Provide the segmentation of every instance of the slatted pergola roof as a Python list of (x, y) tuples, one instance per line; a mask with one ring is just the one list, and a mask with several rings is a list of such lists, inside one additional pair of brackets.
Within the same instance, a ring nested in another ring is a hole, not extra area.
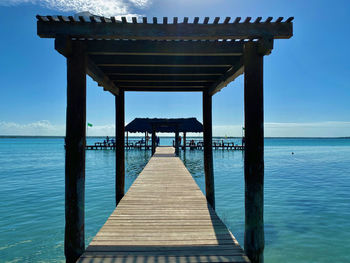
[(261, 16), (253, 20), (249, 17), (243, 20), (240, 18), (232, 19), (228, 17), (222, 20), (218, 17), (212, 20), (207, 17), (202, 21), (196, 16), (192, 22), (186, 17), (180, 22), (176, 16), (171, 22), (166, 16), (160, 22), (156, 17), (149, 22), (145, 16), (142, 20), (133, 17), (130, 22), (123, 16), (120, 21), (113, 17), (109, 18), (93, 16), (81, 16), (77, 19), (71, 16), (41, 16), (37, 15), (38, 36), (45, 38), (55, 38), (55, 49), (64, 55), (68, 57), (72, 43), (80, 43), (84, 48), (88, 56), (87, 65), (87, 73), (105, 89), (115, 94), (119, 94), (119, 89), (126, 91), (207, 91), (212, 95), (219, 91), (243, 72), (243, 53), (245, 43), (252, 41), (260, 42), (261, 51), (262, 55), (269, 54), (273, 47), (273, 39), (286, 39), (292, 37), (292, 17), (285, 20), (281, 17), (275, 20), (270, 17), (263, 21)]

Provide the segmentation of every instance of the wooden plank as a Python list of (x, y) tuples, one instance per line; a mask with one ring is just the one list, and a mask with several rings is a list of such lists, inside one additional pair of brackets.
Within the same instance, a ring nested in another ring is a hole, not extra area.
[(86, 262), (91, 263), (95, 262), (114, 263), (140, 263), (147, 262), (170, 263), (181, 263), (196, 262), (215, 263), (219, 263), (221, 262), (226, 263), (237, 262), (241, 263), (242, 262), (250, 262), (242, 256), (201, 256), (203, 255), (195, 256), (185, 256), (181, 257), (167, 256), (143, 256), (145, 257), (139, 256), (107, 256), (103, 255), (103, 256), (93, 258), (89, 257), (82, 257), (79, 262)]
[[(102, 246), (96, 245), (94, 246), (89, 246), (85, 251), (94, 251), (109, 252), (107, 251), (114, 252), (127, 252), (131, 253), (144, 252), (156, 252), (160, 253), (165, 252), (182, 252), (186, 253), (196, 251), (194, 252), (217, 251), (227, 251), (225, 250), (234, 251), (242, 251), (242, 249), (238, 246), (225, 245), (221, 245), (215, 246), (216, 245), (208, 246), (124, 246), (126, 245), (118, 246)], [(238, 245), (238, 243), (235, 244)]]
[(78, 262), (145, 262), (152, 263), (185, 262), (249, 262), (243, 251), (234, 237), (216, 214), (212, 207), (208, 205), (205, 197), (180, 159), (174, 155), (174, 147), (158, 147), (148, 163), (107, 221), (94, 238)]
[(134, 256), (169, 256), (173, 255), (180, 256), (191, 256), (195, 255), (200, 256), (198, 255), (207, 256), (220, 256), (239, 255), (243, 256), (243, 250), (238, 249), (216, 250), (200, 250), (196, 251), (194, 248), (193, 250), (185, 251), (178, 251), (174, 252), (168, 251), (156, 251), (158, 252), (150, 251), (141, 251), (133, 252), (125, 251), (127, 252), (115, 251), (91, 251), (87, 252), (84, 256), (86, 257), (91, 256), (93, 257), (97, 255), (102, 256), (102, 255), (106, 256), (110, 255), (117, 256), (129, 256), (127, 255)]
[[(265, 36), (271, 36), (276, 39), (287, 39), (293, 36), (292, 23), (285, 22), (283, 23), (260, 23), (256, 24), (252, 23), (212, 24), (187, 24), (183, 23), (177, 24), (137, 24), (126, 23), (126, 19), (122, 18), (123, 23), (69, 23), (53, 21), (37, 21), (37, 34), (43, 38), (53, 38), (66, 35), (76, 38), (126, 39), (145, 40), (205, 40), (228, 39), (242, 39), (261, 38)], [(155, 23), (156, 19), (152, 21)]]

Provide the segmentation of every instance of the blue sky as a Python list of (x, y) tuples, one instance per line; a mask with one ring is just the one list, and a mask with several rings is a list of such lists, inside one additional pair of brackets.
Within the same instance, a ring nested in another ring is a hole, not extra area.
[[(36, 14), (47, 15), (63, 14), (68, 15), (89, 9), (93, 13), (110, 16), (132, 14), (161, 17), (166, 16), (190, 17), (219, 16), (243, 17), (294, 16), (294, 37), (288, 40), (276, 40), (272, 54), (264, 59), (265, 136), (350, 136), (350, 82), (349, 21), (350, 1), (295, 0), (291, 1), (273, 0), (258, 1), (254, 0), (176, 0), (117, 0), (0, 0), (0, 22), (1, 42), (0, 77), (1, 81), (0, 96), (0, 135), (64, 135), (66, 99), (66, 71), (65, 58), (54, 50), (54, 41), (50, 39), (40, 39), (36, 34)], [(126, 123), (137, 117), (196, 117), (202, 121), (201, 95), (194, 93), (130, 93), (126, 93)], [(213, 97), (213, 135), (223, 135), (240, 136), (243, 123), (243, 77), (241, 77)], [(88, 78), (87, 93), (87, 121), (94, 124), (88, 135), (105, 135), (114, 133), (114, 97), (109, 93), (104, 91), (92, 80)]]

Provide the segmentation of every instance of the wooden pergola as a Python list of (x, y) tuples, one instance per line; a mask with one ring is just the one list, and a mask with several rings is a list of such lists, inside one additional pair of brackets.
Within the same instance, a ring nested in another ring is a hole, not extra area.
[(291, 37), (293, 28), (292, 17), (285, 20), (281, 17), (274, 21), (270, 17), (263, 21), (260, 16), (253, 21), (249, 16), (243, 20), (239, 17), (233, 20), (229, 16), (222, 21), (217, 17), (211, 21), (207, 16), (202, 22), (197, 16), (191, 22), (186, 16), (181, 23), (176, 16), (171, 23), (166, 16), (160, 22), (155, 17), (149, 22), (145, 16), (141, 21), (134, 17), (130, 23), (124, 16), (120, 21), (113, 17), (109, 18), (92, 16), (88, 17), (80, 16), (78, 20), (71, 16), (37, 16), (37, 34), (43, 38), (55, 38), (55, 49), (67, 58), (67, 108), (66, 131), (66, 168), (65, 172), (66, 188), (66, 209), (65, 254), (68, 262), (74, 262), (85, 250), (84, 235), (85, 150), (86, 106), (86, 73), (90, 76), (101, 86), (115, 96), (116, 116), (116, 205), (124, 195), (124, 179), (125, 175), (124, 152), (124, 93), (130, 91), (201, 92), (203, 96), (204, 156), (204, 163), (207, 201), (214, 209), (215, 205), (212, 145), (212, 96), (244, 72), (245, 146), (244, 167), (245, 185), (245, 235), (244, 250), (252, 262), (262, 262), (264, 245), (263, 213), (264, 149), (263, 112), (263, 57), (269, 54), (273, 48), (274, 39), (287, 39)]

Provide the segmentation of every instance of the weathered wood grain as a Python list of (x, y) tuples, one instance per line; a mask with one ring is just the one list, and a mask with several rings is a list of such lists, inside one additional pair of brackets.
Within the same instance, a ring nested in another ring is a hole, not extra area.
[(94, 238), (78, 262), (133, 262), (145, 262), (149, 263), (156, 262), (173, 263), (184, 262), (249, 262), (242, 249), (234, 237), (216, 214), (214, 210), (207, 202), (205, 197), (180, 159), (175, 156), (173, 147), (157, 147), (154, 155), (125, 195), (107, 221)]

